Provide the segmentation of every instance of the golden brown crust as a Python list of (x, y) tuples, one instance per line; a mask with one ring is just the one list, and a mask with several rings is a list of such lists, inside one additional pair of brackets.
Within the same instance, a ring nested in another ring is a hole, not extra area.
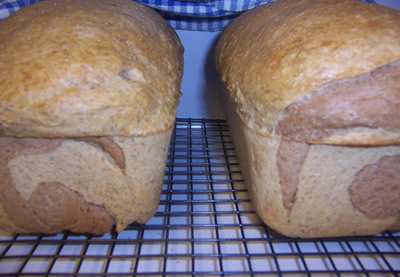
[(86, 1), (72, 0), (45, 0), (24, 8), (0, 22), (0, 132), (1, 136), (58, 137), (106, 136), (122, 135), (126, 136), (151, 134), (167, 130), (173, 124), (180, 95), (180, 84), (183, 68), (183, 49), (178, 37), (172, 29), (155, 11), (133, 1), (125, 0), (90, 0)]
[(372, 219), (392, 217), (400, 214), (400, 155), (382, 157), (380, 160), (373, 164), (367, 165), (358, 173), (349, 188), (349, 192), (351, 200), (354, 206), (370, 218)]
[[(285, 108), (299, 99), (304, 99), (311, 92), (333, 82), (365, 74), (400, 60), (400, 12), (384, 7), (353, 0), (301, 0), (297, 1), (281, 0), (248, 11), (227, 27), (221, 36), (216, 49), (216, 62), (218, 70), (235, 108), (244, 124), (265, 136), (281, 138), (282, 134), (276, 130)], [(366, 130), (360, 130), (363, 126), (354, 126), (354, 132), (338, 133), (331, 135), (328, 143), (345, 144), (354, 138), (363, 136)], [(399, 142), (399, 128), (386, 130), (384, 126), (379, 126), (383, 137), (369, 138), (371, 144), (390, 144), (394, 141)], [(396, 85), (398, 78), (398, 66), (389, 70), (396, 70), (397, 74), (383, 76), (379, 79), (394, 78), (386, 81), (389, 86)], [(350, 120), (346, 125), (356, 125), (362, 115), (361, 113)], [(363, 94), (358, 90), (359, 82), (352, 85), (355, 94)], [(398, 101), (399, 91), (387, 91), (398, 96), (391, 95)], [(311, 143), (324, 142), (320, 137)], [(314, 124), (306, 128), (315, 128)], [(339, 109), (333, 112), (341, 113)], [(324, 124), (329, 125), (328, 119)], [(335, 118), (340, 118), (339, 113)], [(372, 136), (369, 132), (366, 136)]]

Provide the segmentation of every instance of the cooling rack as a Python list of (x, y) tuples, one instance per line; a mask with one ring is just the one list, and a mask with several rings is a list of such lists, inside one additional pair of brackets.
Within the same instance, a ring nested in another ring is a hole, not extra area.
[(118, 234), (113, 231), (103, 236), (78, 235), (67, 232), (52, 236), (36, 235), (17, 235), (10, 237), (0, 237), (0, 276), (201, 276), (400, 276), (400, 233), (387, 232), (374, 236), (299, 240), (280, 236), (263, 224), (255, 213), (244, 185), (226, 122), (222, 120), (196, 119), (177, 119), (170, 147), (161, 200), (157, 214), (145, 225), (134, 224)]

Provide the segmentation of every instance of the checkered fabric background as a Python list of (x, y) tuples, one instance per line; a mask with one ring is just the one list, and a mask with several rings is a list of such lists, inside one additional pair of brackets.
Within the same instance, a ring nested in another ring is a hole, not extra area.
[[(138, 0), (136, 1), (151, 7), (158, 11), (170, 24), (175, 29), (202, 31), (217, 31), (221, 30), (237, 16), (247, 10), (266, 3), (274, 1), (275, 0), (191, 0), (178, 1), (166, 0)], [(20, 8), (41, 0), (0, 0), (0, 19), (3, 19)], [(373, 3), (375, 0), (361, 0), (359, 1)]]

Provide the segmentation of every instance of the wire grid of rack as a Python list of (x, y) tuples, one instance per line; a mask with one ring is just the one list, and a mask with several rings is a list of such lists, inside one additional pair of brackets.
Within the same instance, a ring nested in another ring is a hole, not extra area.
[(121, 233), (111, 232), (103, 236), (78, 235), (67, 232), (52, 236), (34, 235), (17, 235), (10, 237), (0, 237), (0, 276), (130, 276), (135, 275), (158, 276), (205, 276), (209, 275), (250, 276), (400, 276), (400, 233), (387, 232), (374, 236), (299, 240), (280, 236), (263, 224), (254, 212), (244, 185), (226, 122), (222, 120), (196, 119), (177, 119), (170, 147), (161, 200), (157, 214), (145, 225), (133, 224)]

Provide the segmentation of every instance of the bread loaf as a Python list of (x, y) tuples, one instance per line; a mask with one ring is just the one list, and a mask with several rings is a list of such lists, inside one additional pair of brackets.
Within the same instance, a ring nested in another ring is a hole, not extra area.
[(216, 64), (224, 86), (227, 117), (244, 176), (257, 212), (264, 222), (284, 235), (298, 237), (314, 237), (374, 234), (386, 230), (400, 228), (400, 18), (400, 12), (373, 4), (362, 3), (356, 0), (280, 0), (246, 12), (226, 28), (219, 39), (216, 50)]
[(144, 223), (153, 216), (157, 209), (160, 197), (171, 132), (174, 124), (180, 95), (180, 83), (183, 71), (183, 49), (178, 37), (169, 25), (153, 10), (130, 0), (44, 0), (22, 9), (0, 22), (0, 230), (8, 233), (25, 232), (55, 233), (65, 230), (82, 233), (102, 234), (109, 231), (114, 224), (119, 232), (132, 222)]

